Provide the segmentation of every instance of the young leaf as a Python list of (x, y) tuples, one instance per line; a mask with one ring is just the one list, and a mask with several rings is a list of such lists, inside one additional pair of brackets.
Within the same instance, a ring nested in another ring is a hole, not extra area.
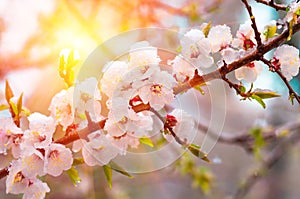
[(207, 23), (207, 24), (203, 29), (202, 27), (202, 31), (205, 36), (206, 37), (207, 37), (209, 32), (211, 28), (211, 22)]
[(17, 105), (11, 100), (10, 99), (9, 104), (10, 106), (13, 113), (12, 114), (14, 118), (17, 114), (18, 112), (18, 110)]
[(261, 158), (261, 148), (265, 145), (265, 141), (264, 139), (262, 130), (259, 128), (255, 128), (253, 129), (252, 129), (250, 133), (254, 138), (254, 142), (253, 151), (255, 156), (259, 161)]
[(109, 163), (109, 165), (113, 170), (126, 176), (130, 178), (134, 178), (135, 177), (131, 175), (126, 171), (119, 165), (116, 163), (112, 161)]
[(289, 34), (287, 40), (288, 41), (290, 41), (293, 34), (293, 27), (294, 23), (293, 20), (291, 20), (288, 25), (289, 25)]
[(19, 116), (22, 111), (22, 107), (23, 97), (23, 93), (22, 93), (19, 98), (17, 104), (17, 115)]
[(199, 86), (195, 86), (194, 89), (195, 89), (201, 93), (203, 96), (205, 93), (201, 87), (201, 85), (197, 85)]
[(262, 99), (262, 98), (254, 94), (250, 96), (252, 97), (251, 98), (255, 100), (264, 108), (266, 108), (266, 105)]
[(106, 178), (110, 188), (112, 188), (112, 170), (111, 166), (107, 165), (104, 165), (103, 168), (103, 170), (105, 174)]
[(273, 91), (269, 90), (256, 90), (255, 89), (254, 94), (262, 99), (274, 98), (275, 97), (280, 97), (281, 95)]
[(198, 157), (207, 162), (210, 163), (210, 161), (207, 157), (207, 154), (200, 150), (200, 146), (198, 146), (194, 144), (190, 144), (188, 147), (188, 149), (191, 153), (197, 157)]
[(265, 33), (263, 33), (266, 38), (266, 39), (273, 38), (271, 37), (275, 36), (277, 29), (276, 22), (275, 24), (269, 25), (266, 26), (264, 32)]
[(151, 147), (154, 147), (152, 140), (149, 138), (144, 136), (144, 137), (139, 138), (139, 141), (142, 143)]
[(66, 171), (74, 186), (78, 186), (76, 185), (81, 182), (81, 180), (79, 176), (78, 172), (73, 165), (69, 170)]
[(4, 104), (2, 105), (0, 105), (0, 111), (6, 110), (9, 109), (9, 106), (8, 106)]
[(12, 90), (9, 84), (8, 80), (6, 80), (5, 95), (7, 103), (9, 103), (10, 99), (13, 97), (14, 97), (13, 91)]

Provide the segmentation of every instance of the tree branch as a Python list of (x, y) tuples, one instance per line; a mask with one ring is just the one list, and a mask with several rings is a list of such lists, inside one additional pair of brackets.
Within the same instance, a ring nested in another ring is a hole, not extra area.
[(262, 41), (260, 36), (260, 32), (258, 30), (255, 19), (254, 15), (253, 15), (251, 6), (249, 5), (247, 0), (241, 0), (244, 4), (247, 10), (251, 20), (252, 24), (251, 23), (252, 29), (253, 29), (255, 34), (255, 38), (257, 42), (257, 48), (259, 51), (259, 47), (262, 45)]
[(264, 4), (273, 8), (277, 10), (277, 11), (280, 10), (286, 11), (287, 7), (287, 6), (274, 3), (274, 0), (269, 1), (265, 0), (256, 0), (256, 2)]
[(296, 92), (291, 86), (285, 76), (281, 73), (280, 69), (274, 67), (270, 61), (262, 57), (260, 60), (267, 65), (268, 65), (271, 70), (277, 73), (279, 77), (280, 77), (287, 87), (289, 91), (290, 98), (294, 97), (300, 105), (300, 97)]
[[(177, 94), (186, 91), (191, 88), (195, 86), (200, 85), (206, 82), (216, 79), (220, 79), (225, 75), (249, 63), (253, 61), (258, 60), (266, 53), (285, 42), (289, 35), (289, 31), (290, 30), (286, 29), (279, 35), (271, 40), (260, 46), (259, 51), (257, 48), (255, 51), (251, 52), (238, 60), (231, 63), (227, 65), (227, 70), (224, 70), (222, 67), (214, 71), (201, 76), (197, 74), (192, 79), (187, 82), (180, 85), (179, 85), (173, 89), (175, 94)], [(295, 24), (292, 28), (294, 34), (300, 30), (300, 24)]]

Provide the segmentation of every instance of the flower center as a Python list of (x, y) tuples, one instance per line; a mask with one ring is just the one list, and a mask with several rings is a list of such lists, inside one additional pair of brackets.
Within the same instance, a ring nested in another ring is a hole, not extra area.
[(162, 85), (156, 84), (154, 85), (152, 85), (150, 89), (153, 95), (161, 96), (162, 94)]

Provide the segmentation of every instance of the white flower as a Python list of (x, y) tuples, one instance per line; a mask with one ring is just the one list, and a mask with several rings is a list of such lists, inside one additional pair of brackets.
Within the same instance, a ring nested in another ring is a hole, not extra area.
[(251, 21), (247, 21), (247, 22), (241, 25), (240, 25), (239, 29), (236, 34), (236, 38), (234, 39), (233, 40), (232, 45), (237, 48), (243, 48), (244, 50), (248, 50), (253, 48), (256, 44), (255, 35), (253, 28), (251, 26)]
[(211, 45), (212, 52), (217, 52), (222, 49), (227, 47), (231, 42), (232, 40), (232, 36), (231, 31), (229, 27), (225, 25), (219, 25), (212, 27), (209, 32), (208, 37), (209, 40)]
[(123, 81), (123, 77), (128, 71), (128, 67), (126, 62), (120, 61), (114, 61), (106, 64), (104, 67), (105, 70), (100, 82), (101, 91), (103, 91), (107, 96), (111, 98), (113, 94), (113, 93), (117, 86), (119, 82)]
[(286, 16), (285, 15), (285, 19), (287, 22), (291, 22), (289, 21), (293, 20), (299, 16), (300, 6), (300, 2), (293, 1), (289, 6), (289, 10)]
[(175, 98), (174, 94), (173, 93), (173, 88), (176, 84), (176, 80), (168, 73), (164, 71), (161, 71), (157, 70), (146, 80), (142, 81), (138, 81), (134, 82), (133, 87), (133, 88), (137, 90), (137, 95), (140, 96), (140, 97), (144, 104), (145, 104), (149, 103), (151, 107), (155, 109), (155, 110), (159, 110), (165, 106), (167, 104), (171, 103)]
[(27, 148), (27, 150), (23, 152), (23, 156), (20, 160), (22, 164), (22, 171), (26, 176), (30, 177), (34, 177), (37, 175), (42, 176), (45, 174), (44, 171), (44, 157), (41, 152), (35, 149), (31, 148)]
[(101, 110), (101, 106), (100, 102), (101, 98), (100, 90), (98, 88), (98, 82), (96, 78), (92, 77), (90, 77), (79, 83), (75, 85), (73, 99), (74, 97), (74, 108), (76, 109), (75, 116), (75, 123), (85, 126), (87, 125), (86, 114), (86, 112), (88, 112), (90, 117), (91, 117), (92, 121), (97, 122), (103, 119), (103, 116), (100, 114)]
[(50, 189), (47, 184), (38, 179), (34, 179), (36, 180), (32, 180), (29, 185), (24, 192), (23, 197), (22, 199), (44, 199), (46, 194), (46, 192), (50, 192)]
[(72, 153), (68, 147), (67, 149), (64, 145), (58, 144), (52, 144), (46, 149), (45, 154), (45, 166), (44, 168), (46, 173), (47, 173), (55, 177), (61, 175), (64, 170), (67, 170), (71, 168), (73, 161)]
[(48, 117), (39, 113), (33, 113), (28, 117), (29, 123), (29, 129), (24, 132), (24, 143), (21, 145), (23, 149), (26, 147), (33, 146), (36, 148), (44, 148), (47, 146), (49, 146), (52, 141), (52, 137), (55, 130), (55, 122), (52, 117)]
[(149, 65), (158, 65), (161, 60), (158, 55), (157, 48), (150, 46), (150, 44), (146, 41), (141, 41), (143, 42), (138, 42), (131, 47), (129, 57), (129, 61), (128, 65), (130, 69), (137, 67)]
[(12, 153), (15, 158), (17, 158), (19, 157), (21, 152), (20, 145), (22, 143), (23, 139), (23, 131), (15, 125), (12, 118), (10, 117), (0, 117), (0, 124), (1, 122), (0, 131), (0, 154), (4, 154), (5, 155), (7, 154), (7, 150), (12, 149)]
[(236, 71), (235, 69), (235, 75), (236, 77), (239, 81), (244, 80), (249, 83), (253, 83), (257, 78), (257, 77), (262, 71), (262, 67), (260, 63), (256, 61), (255, 61), (248, 64), (247, 65), (237, 69)]
[(223, 60), (227, 63), (225, 64), (229, 64), (235, 61), (241, 56), (243, 52), (236, 50), (232, 48), (229, 47), (224, 49), (221, 52), (221, 53)]
[(172, 65), (173, 69), (173, 74), (178, 81), (183, 82), (193, 77), (196, 69), (194, 65), (189, 62), (188, 60), (184, 59), (184, 57), (180, 56), (176, 56), (174, 59), (168, 62), (169, 65)]
[(103, 131), (96, 131), (96, 132), (89, 134), (88, 137), (89, 141), (83, 140), (79, 140), (75, 142), (74, 141), (73, 150), (76, 152), (82, 149), (82, 153), (84, 160), (87, 165), (92, 166), (98, 165), (102, 166), (107, 164), (114, 158), (119, 154), (120, 150), (110, 142), (112, 138), (108, 135), (105, 135)]
[(276, 49), (274, 53), (274, 58), (278, 59), (280, 64), (280, 68), (282, 73), (287, 79), (288, 81), (292, 79), (292, 77), (297, 75), (299, 72), (300, 63), (299, 56), (299, 50), (296, 48), (295, 47), (284, 44)]
[(20, 162), (20, 161), (15, 160), (13, 161), (12, 161), (11, 165), (9, 168), (9, 173), (6, 179), (6, 193), (18, 194), (23, 193), (27, 188), (29, 186), (30, 180), (27, 176), (26, 177), (22, 171), (22, 165)]
[(190, 60), (196, 67), (201, 68), (209, 68), (214, 62), (213, 58), (210, 55), (211, 49), (209, 41), (204, 35), (202, 31), (197, 29), (192, 29), (184, 35), (180, 42), (182, 49), (182, 55), (186, 58)]
[(52, 99), (51, 103), (49, 107), (49, 112), (50, 110), (51, 115), (56, 122), (57, 124), (61, 124), (64, 128), (65, 129), (74, 122), (74, 114), (73, 99), (74, 87), (71, 87), (67, 90), (63, 90), (56, 94)]

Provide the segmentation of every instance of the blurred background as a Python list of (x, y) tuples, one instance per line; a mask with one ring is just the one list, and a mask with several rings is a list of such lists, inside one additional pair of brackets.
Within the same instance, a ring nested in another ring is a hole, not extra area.
[[(130, 30), (147, 27), (155, 27), (168, 28), (182, 33), (193, 27), (199, 27), (201, 23), (210, 21), (214, 24), (227, 24), (232, 28), (234, 36), (240, 24), (249, 19), (242, 3), (236, 0), (175, 0), (171, 1), (161, 0), (58, 0), (0, 0), (0, 103), (2, 103), (5, 80), (9, 80), (12, 88), (17, 96), (24, 92), (25, 106), (33, 112), (37, 111), (49, 115), (48, 108), (52, 97), (64, 87), (64, 82), (58, 75), (59, 55), (62, 49), (69, 48), (78, 50), (82, 64), (97, 46), (116, 35)], [(198, 159), (186, 157), (170, 166), (159, 171), (138, 175), (132, 180), (114, 172), (113, 181), (113, 188), (109, 189), (101, 168), (94, 168), (82, 166), (78, 168), (82, 182), (75, 188), (65, 174), (57, 178), (45, 177), (52, 191), (45, 198), (108, 198), (112, 199), (145, 198), (179, 199), (184, 198), (226, 198), (233, 194), (243, 181), (257, 166), (259, 161), (241, 147), (217, 143), (209, 153), (209, 157), (214, 161), (208, 164)], [(269, 73), (266, 66), (263, 74), (259, 77), (254, 87), (274, 90), (283, 95), (281, 98), (267, 101), (267, 109), (263, 109), (255, 102), (241, 101), (225, 84), (226, 94), (218, 99), (226, 99), (219, 103), (216, 96), (212, 100), (209, 95), (190, 92), (182, 96), (187, 99), (191, 95), (196, 96), (199, 103), (200, 115), (196, 115), (204, 124), (210, 120), (212, 104), (225, 104), (226, 117), (223, 130), (229, 133), (236, 134), (249, 131), (252, 127), (275, 128), (280, 125), (294, 121), (299, 121), (299, 105), (291, 106), (288, 100), (288, 92), (278, 77), (274, 74)], [(266, 177), (257, 183), (246, 198), (299, 199), (300, 192), (298, 188), (299, 180), (299, 166), (300, 161), (299, 146), (295, 146), (290, 151), (272, 170)], [(283, 13), (251, 1), (259, 29), (263, 28), (270, 20), (282, 17)], [(0, 199), (19, 198), (21, 196), (5, 195), (5, 180), (1, 179), (0, 184)], [(291, 84), (296, 91), (300, 92), (299, 76), (292, 80)], [(290, 42), (299, 49), (299, 34), (296, 34)], [(189, 164), (195, 164), (196, 175), (189, 175)], [(195, 139), (200, 145), (204, 137), (200, 135)], [(193, 107), (186, 107), (192, 115)], [(280, 1), (285, 4), (290, 1)]]

